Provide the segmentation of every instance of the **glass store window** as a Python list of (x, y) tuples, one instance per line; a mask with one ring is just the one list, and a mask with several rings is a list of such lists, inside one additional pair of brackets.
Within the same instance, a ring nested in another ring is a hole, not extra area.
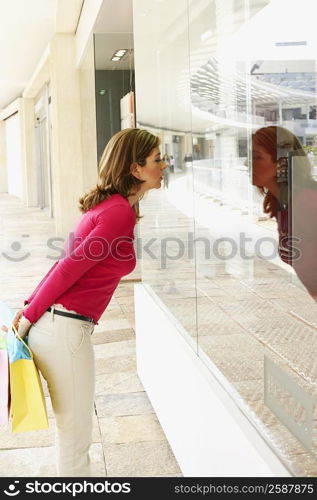
[(169, 165), (163, 188), (142, 202), (141, 210), (146, 216), (141, 225), (142, 240), (151, 243), (151, 251), (143, 255), (142, 280), (147, 283), (167, 307), (192, 347), (228, 390), (234, 400), (294, 475), (315, 475), (317, 471), (316, 444), (317, 414), (316, 398), (317, 376), (317, 275), (315, 259), (317, 244), (316, 216), (317, 208), (316, 48), (317, 38), (313, 20), (314, 1), (246, 0), (134, 0), (134, 35), (138, 125), (153, 131), (161, 137), (161, 148)]

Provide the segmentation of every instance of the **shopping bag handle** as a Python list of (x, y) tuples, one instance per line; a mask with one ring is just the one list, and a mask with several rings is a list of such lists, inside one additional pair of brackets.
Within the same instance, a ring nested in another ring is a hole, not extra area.
[(17, 330), (15, 326), (14, 325), (13, 323), (11, 326), (16, 336), (22, 343), (26, 348), (28, 351), (30, 355), (32, 360), (33, 360), (33, 354), (30, 348), (29, 347), (19, 335)]

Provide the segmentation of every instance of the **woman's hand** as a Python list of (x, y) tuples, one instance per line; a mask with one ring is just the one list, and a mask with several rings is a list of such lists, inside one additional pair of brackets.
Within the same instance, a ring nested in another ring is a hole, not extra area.
[(18, 335), (23, 339), (28, 333), (32, 325), (32, 324), (27, 318), (22, 315), (22, 316), (20, 319), (18, 327)]

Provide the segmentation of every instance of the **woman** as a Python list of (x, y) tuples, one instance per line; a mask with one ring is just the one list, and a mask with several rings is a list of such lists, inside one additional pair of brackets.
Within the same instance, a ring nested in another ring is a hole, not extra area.
[(28, 342), (37, 365), (47, 383), (56, 419), (57, 454), (58, 472), (59, 476), (90, 476), (88, 451), (91, 443), (94, 390), (94, 356), (90, 335), (109, 302), (121, 278), (133, 270), (136, 262), (133, 246), (133, 232), (136, 221), (139, 217), (138, 202), (148, 189), (160, 188), (166, 166), (160, 156), (159, 139), (145, 130), (137, 129), (125, 129), (112, 136), (101, 158), (97, 186), (80, 199), (80, 209), (83, 214), (76, 225), (72, 238), (65, 247), (66, 256), (55, 263), (25, 303), (26, 307), (16, 315), (14, 322), (21, 337), (28, 335)]
[(264, 212), (277, 219), (279, 238), (279, 253), (282, 260), (292, 266), (312, 297), (317, 301), (317, 264), (316, 260), (317, 240), (316, 216), (317, 212), (317, 184), (312, 177), (310, 163), (301, 144), (295, 135), (287, 129), (276, 126), (268, 126), (260, 129), (252, 135), (252, 145), (253, 184), (258, 187), (264, 196)]

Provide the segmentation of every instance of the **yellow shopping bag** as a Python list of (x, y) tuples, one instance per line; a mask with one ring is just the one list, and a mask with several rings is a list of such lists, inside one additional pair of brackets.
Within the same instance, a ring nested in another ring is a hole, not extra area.
[(39, 430), (48, 428), (48, 420), (44, 394), (39, 374), (34, 362), (32, 353), (26, 342), (20, 338), (14, 326), (12, 331), (8, 332), (8, 348), (10, 364), (11, 413), (11, 428), (12, 432), (22, 432)]

